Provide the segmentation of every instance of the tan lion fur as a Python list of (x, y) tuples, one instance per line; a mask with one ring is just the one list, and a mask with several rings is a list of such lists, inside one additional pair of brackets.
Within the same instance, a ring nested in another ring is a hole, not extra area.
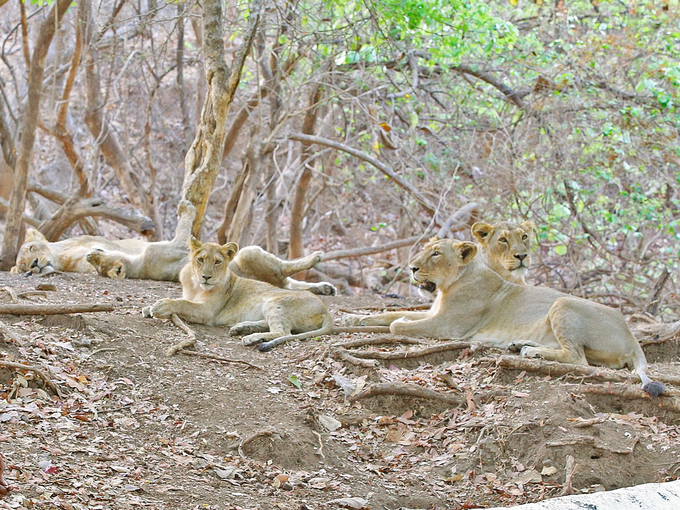
[(471, 229), (472, 233), (479, 245), (482, 258), (487, 265), (507, 281), (522, 285), (526, 285), (525, 279), (531, 263), (531, 257), (530, 253), (531, 241), (535, 228), (533, 222), (526, 221), (519, 224), (505, 221), (494, 224), (479, 222), (474, 224)]
[(238, 251), (236, 243), (228, 243), (222, 246), (212, 243), (202, 243), (192, 237), (189, 261), (179, 274), (183, 292), (183, 299), (161, 299), (148, 309), (143, 310), (145, 314), (162, 319), (174, 314), (190, 322), (216, 326), (228, 326), (232, 335), (247, 334), (243, 339), (244, 346), (260, 343), (258, 348), (262, 351), (267, 351), (280, 343), (291, 340), (308, 338), (331, 333), (333, 325), (333, 319), (324, 303), (312, 293), (281, 289), (264, 282), (241, 277), (231, 270), (231, 263)]
[(650, 380), (646, 373), (647, 363), (641, 347), (630, 331), (621, 313), (615, 309), (545, 287), (527, 287), (506, 281), (484, 263), (477, 255), (478, 248), (474, 243), (449, 240), (434, 240), (427, 243), (421, 252), (410, 264), (414, 281), (430, 292), (437, 290), (437, 296), (430, 310), (422, 312), (390, 312), (369, 316), (350, 315), (350, 324), (372, 326), (389, 325), (393, 334), (412, 336), (465, 339), (501, 348), (522, 346), (521, 355), (527, 357), (536, 357), (568, 363), (585, 364), (591, 363), (615, 368), (628, 367), (635, 369), (642, 381), (644, 391), (657, 396), (663, 389), (663, 385)]

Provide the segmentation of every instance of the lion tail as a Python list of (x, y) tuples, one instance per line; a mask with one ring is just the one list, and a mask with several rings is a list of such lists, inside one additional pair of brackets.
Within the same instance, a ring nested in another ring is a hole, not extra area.
[(640, 348), (640, 352), (635, 361), (635, 370), (640, 378), (643, 392), (644, 391), (653, 397), (657, 397), (663, 393), (666, 389), (662, 382), (654, 381), (647, 375), (647, 363), (645, 357)]
[(280, 344), (292, 340), (301, 340), (318, 336), (331, 334), (333, 330), (333, 318), (327, 310), (323, 316), (321, 328), (306, 332), (284, 336), (262, 343), (258, 345), (258, 351), (265, 352), (269, 351)]

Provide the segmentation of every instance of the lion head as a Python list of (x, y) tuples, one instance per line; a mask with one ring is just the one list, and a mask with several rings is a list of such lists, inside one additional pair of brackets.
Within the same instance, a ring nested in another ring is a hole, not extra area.
[(126, 278), (126, 264), (122, 257), (118, 254), (109, 252), (99, 249), (95, 249), (86, 255), (86, 259), (95, 269), (99, 275), (116, 280), (122, 280)]
[(438, 288), (447, 288), (459, 278), (462, 269), (476, 257), (478, 249), (474, 243), (447, 239), (443, 240), (433, 236), (423, 248), (420, 254), (410, 262), (410, 267), (412, 278), (421, 289), (432, 293)]
[(54, 270), (53, 266), (55, 262), (54, 256), (49, 247), (48, 240), (38, 231), (34, 229), (28, 229), (26, 233), (25, 240), (19, 251), (16, 262), (16, 265), (12, 268), (12, 272), (18, 273), (37, 274)]
[(202, 243), (192, 236), (189, 242), (190, 254), (190, 262), (195, 280), (203, 290), (211, 289), (214, 285), (226, 282), (229, 277), (229, 264), (235, 256), (239, 248), (237, 244), (232, 242), (227, 243), (221, 246), (215, 243)]
[(486, 264), (505, 279), (513, 283), (526, 284), (525, 278), (531, 263), (530, 253), (531, 239), (534, 229), (534, 224), (530, 220), (519, 224), (512, 222), (500, 222), (494, 225), (481, 222), (475, 223), (472, 227), (472, 233), (480, 245)]

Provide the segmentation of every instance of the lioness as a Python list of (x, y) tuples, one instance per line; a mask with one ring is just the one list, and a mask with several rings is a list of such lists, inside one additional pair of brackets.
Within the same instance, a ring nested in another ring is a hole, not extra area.
[(98, 236), (80, 236), (56, 242), (50, 242), (38, 231), (34, 229), (27, 229), (25, 241), (20, 248), (15, 265), (9, 272), (15, 273), (36, 274), (47, 273), (55, 271), (76, 272), (91, 272), (92, 268), (86, 259), (86, 254), (95, 249), (102, 249), (130, 251), (140, 251), (147, 241), (136, 239), (129, 239), (114, 241)]
[(532, 236), (535, 228), (533, 222), (526, 221), (519, 224), (505, 221), (494, 224), (479, 222), (473, 224), (471, 230), (481, 249), (482, 258), (487, 265), (507, 281), (522, 285), (526, 285), (525, 279), (531, 262), (530, 251)]
[(190, 260), (180, 273), (183, 295), (182, 299), (161, 299), (148, 309), (143, 310), (144, 315), (160, 318), (167, 318), (173, 313), (186, 320), (200, 324), (230, 326), (231, 335), (247, 334), (242, 341), (245, 346), (260, 343), (259, 351), (269, 351), (275, 346), (288, 340), (303, 339), (331, 333), (333, 326), (333, 319), (325, 305), (318, 297), (310, 293), (281, 289), (264, 282), (240, 277), (231, 269), (231, 262), (239, 251), (236, 243), (228, 243), (222, 246), (212, 243), (202, 243), (193, 237), (190, 242)]
[(652, 396), (658, 396), (664, 389), (662, 384), (651, 380), (646, 374), (647, 363), (642, 349), (629, 330), (623, 317), (618, 311), (603, 305), (543, 287), (527, 287), (507, 282), (476, 256), (478, 249), (474, 243), (449, 240), (434, 240), (427, 243), (420, 254), (410, 263), (413, 280), (427, 291), (439, 290), (430, 310), (423, 312), (390, 312), (369, 316), (350, 316), (350, 324), (372, 326), (389, 325), (392, 333), (401, 335), (467, 339), (496, 347), (506, 348), (515, 345), (522, 345), (521, 356), (538, 357), (568, 363), (585, 364), (589, 362), (616, 368), (627, 366), (635, 369), (642, 382), (643, 389)]

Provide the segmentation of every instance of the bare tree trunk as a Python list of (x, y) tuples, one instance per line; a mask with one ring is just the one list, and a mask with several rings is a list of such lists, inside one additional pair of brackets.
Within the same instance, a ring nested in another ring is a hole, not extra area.
[(191, 232), (197, 237), (204, 218), (208, 200), (221, 165), (226, 133), (226, 121), (230, 106), (233, 101), (246, 57), (250, 49), (259, 22), (262, 0), (254, 0), (251, 5), (249, 26), (244, 36), (244, 41), (237, 54), (231, 71), (227, 66), (224, 55), (222, 7), (220, 0), (203, 0), (203, 49), (207, 92), (195, 138), (185, 158), (185, 175), (183, 187), (183, 197), (193, 203), (197, 209), (197, 215)]
[[(297, 183), (291, 208), (289, 249), (288, 256), (289, 259), (299, 258), (304, 256), (302, 229), (303, 214), (305, 209), (305, 200), (307, 192), (312, 175), (312, 168), (307, 164), (311, 153), (310, 144), (303, 140), (302, 145), (303, 149), (301, 163), (303, 169)], [(321, 96), (321, 88), (320, 84), (316, 84), (313, 89), (311, 94), (309, 106), (302, 125), (302, 133), (309, 135), (313, 133), (317, 115), (317, 105)]]
[(103, 105), (100, 91), (99, 74), (97, 63), (96, 38), (90, 36), (94, 24), (89, 4), (84, 3), (80, 8), (87, 8), (87, 24), (85, 41), (88, 48), (86, 64), (87, 111), (85, 115), (85, 121), (94, 138), (98, 141), (103, 154), (115, 172), (121, 186), (131, 202), (145, 214), (153, 220), (155, 227), (154, 232), (149, 236), (151, 240), (159, 240), (162, 230), (162, 226), (153, 197), (146, 194), (120, 144), (117, 138), (102, 113)]
[(10, 207), (6, 225), (2, 248), (2, 259), (0, 263), (0, 270), (9, 270), (15, 262), (20, 240), (20, 234), (25, 203), (29, 169), (35, 138), (35, 133), (38, 122), (45, 62), (56, 28), (60, 23), (66, 11), (71, 4), (71, 0), (56, 0), (46, 18), (41, 24), (35, 46), (29, 70), (28, 90), (26, 106), (21, 119), (22, 132), (10, 199)]
[(184, 6), (182, 2), (177, 2), (177, 9), (178, 22), (177, 26), (178, 36), (176, 55), (176, 66), (177, 78), (176, 78), (180, 104), (180, 108), (182, 115), (182, 121), (184, 140), (184, 149), (188, 150), (193, 136), (187, 103), (187, 99), (184, 84), (184, 70), (183, 66), (184, 56)]

